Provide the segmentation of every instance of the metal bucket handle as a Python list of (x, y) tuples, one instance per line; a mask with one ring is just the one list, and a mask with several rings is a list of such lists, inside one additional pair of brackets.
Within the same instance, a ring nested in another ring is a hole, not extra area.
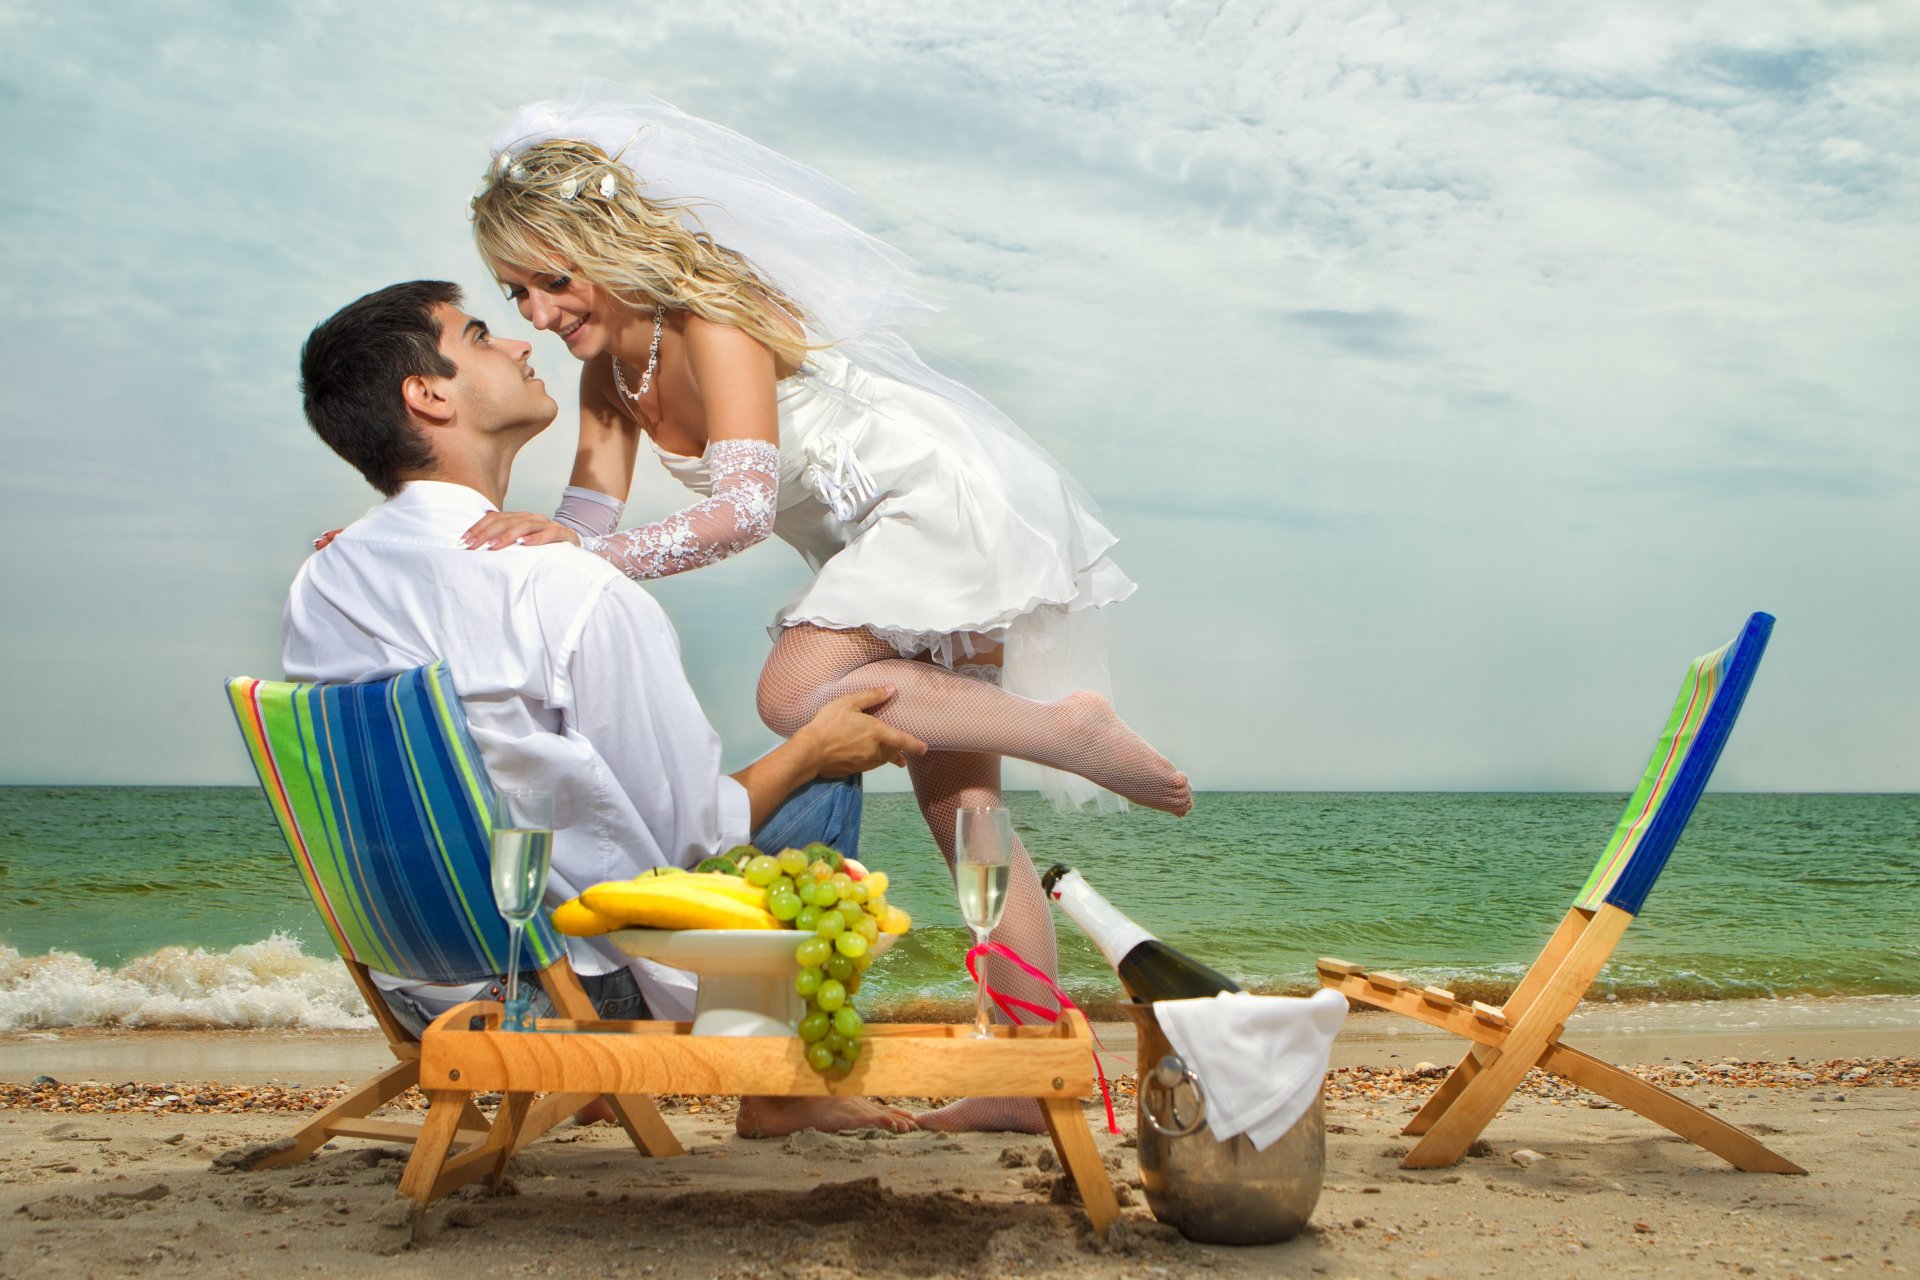
[[(1170, 1054), (1161, 1059), (1157, 1067), (1146, 1076), (1141, 1095), (1141, 1114), (1154, 1131), (1162, 1137), (1171, 1139), (1187, 1137), (1198, 1131), (1205, 1122), (1206, 1102), (1197, 1078), (1178, 1056)], [(1176, 1091), (1183, 1083), (1190, 1089), (1195, 1103), (1195, 1113), (1188, 1123), (1181, 1125)], [(1169, 1123), (1163, 1124), (1158, 1113), (1158, 1097), (1164, 1097), (1169, 1105)]]

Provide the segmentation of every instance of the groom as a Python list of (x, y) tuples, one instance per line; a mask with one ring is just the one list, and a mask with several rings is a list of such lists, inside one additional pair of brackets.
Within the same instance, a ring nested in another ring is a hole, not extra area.
[[(285, 609), (283, 665), (290, 680), (337, 682), (371, 681), (439, 659), (447, 660), (477, 744), (496, 786), (551, 791), (557, 800), (552, 890), (563, 897), (658, 866), (685, 866), (750, 841), (774, 849), (822, 838), (851, 853), (859, 822), (859, 772), (926, 752), (924, 743), (866, 714), (893, 694), (876, 688), (837, 699), (785, 743), (732, 776), (720, 772), (721, 745), (686, 680), (675, 632), (651, 596), (604, 562), (568, 543), (477, 552), (462, 542), (473, 522), (502, 505), (515, 454), (552, 422), (558, 408), (529, 364), (530, 344), (492, 336), (485, 323), (463, 312), (456, 285), (424, 281), (391, 286), (355, 301), (314, 329), (301, 353), (305, 412), (315, 432), (387, 498), (301, 567)], [(625, 957), (602, 939), (568, 939), (573, 965), (605, 1017), (688, 1016), (694, 991), (690, 975)], [(859, 1099), (742, 1099), (739, 1129), (750, 1137), (807, 1128), (914, 1127), (908, 1114)], [(414, 1028), (467, 995), (375, 975), (390, 1005)]]

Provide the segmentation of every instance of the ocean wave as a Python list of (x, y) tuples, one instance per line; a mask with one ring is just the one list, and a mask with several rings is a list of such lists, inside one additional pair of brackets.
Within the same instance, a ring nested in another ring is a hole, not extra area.
[[(355, 985), (336, 956), (310, 954), (290, 935), (276, 932), (264, 940), (223, 950), (171, 945), (114, 966), (63, 949), (30, 956), (0, 942), (0, 1032), (55, 1028), (296, 1029), (370, 1029), (375, 1025)], [(1884, 967), (1833, 964), (1816, 973), (1774, 964), (1764, 971), (1710, 975), (1682, 964), (1667, 969), (1641, 958), (1627, 958), (1610, 965), (1587, 993), (1586, 1005), (1603, 1007), (1674, 1001), (1699, 1002), (1838, 998), (1889, 995)], [(860, 995), (861, 1012), (872, 1022), (971, 1020), (975, 989), (956, 959), (941, 953), (937, 928), (891, 954)], [(1521, 962), (1476, 965), (1402, 966), (1397, 970), (1416, 984), (1446, 987), (1459, 998), (1502, 1005), (1526, 970)], [(1077, 953), (1088, 948), (1063, 945), (1063, 988), (1080, 1008), (1098, 1021), (1121, 1017), (1126, 996), (1104, 962)], [(1309, 967), (1265, 974), (1230, 965), (1239, 981), (1256, 994), (1303, 996), (1317, 989), (1318, 981)], [(1898, 986), (1891, 995), (1912, 995), (1910, 987)]]
[(59, 1027), (359, 1029), (375, 1025), (355, 985), (338, 959), (309, 956), (292, 937), (277, 933), (265, 940), (220, 951), (171, 946), (109, 968), (75, 953), (57, 950), (31, 957), (0, 943), (0, 1031)]

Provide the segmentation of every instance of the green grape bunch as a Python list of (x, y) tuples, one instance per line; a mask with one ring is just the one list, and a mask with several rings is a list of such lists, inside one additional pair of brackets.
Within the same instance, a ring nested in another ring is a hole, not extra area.
[(852, 1002), (873, 959), (873, 950), (882, 932), (901, 933), (909, 926), (906, 914), (886, 901), (887, 876), (868, 871), (818, 842), (803, 849), (787, 848), (777, 855), (757, 854), (744, 859), (740, 871), (747, 882), (768, 889), (767, 910), (780, 922), (806, 935), (794, 948), (799, 970), (793, 985), (805, 1008), (797, 1028), (810, 1067), (825, 1075), (843, 1074), (852, 1068), (862, 1053), (864, 1022)]

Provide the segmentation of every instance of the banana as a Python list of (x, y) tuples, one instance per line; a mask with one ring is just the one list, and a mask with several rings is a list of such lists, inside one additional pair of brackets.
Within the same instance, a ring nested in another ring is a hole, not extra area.
[[(767, 910), (768, 892), (734, 875), (657, 867), (630, 880), (606, 882), (592, 887), (554, 910), (551, 918), (555, 930), (569, 936), (592, 936), (627, 927), (674, 929), (777, 929), (786, 927)], [(876, 893), (873, 903), (878, 909), (878, 924), (883, 933), (905, 934), (912, 924), (908, 914)], [(883, 873), (868, 873), (869, 889), (882, 892), (888, 883)]]
[(645, 883), (669, 877), (678, 878), (681, 883), (697, 886), (754, 907), (764, 908), (767, 903), (767, 891), (762, 887), (751, 885), (739, 876), (725, 873), (711, 873), (691, 872), (679, 867), (661, 867), (647, 870), (628, 883)]
[(581, 937), (599, 935), (621, 927), (618, 922), (592, 910), (577, 896), (555, 908), (551, 915), (551, 922), (554, 929), (563, 935)]
[(767, 890), (763, 887), (748, 884), (745, 880), (737, 876), (721, 873), (690, 873), (685, 876), (685, 881), (752, 907), (764, 909), (767, 904)]
[(693, 875), (609, 882), (588, 888), (580, 899), (593, 912), (617, 922), (617, 927), (644, 927), (670, 929), (780, 929), (780, 922), (764, 909), (725, 895), (706, 884), (696, 883)]

